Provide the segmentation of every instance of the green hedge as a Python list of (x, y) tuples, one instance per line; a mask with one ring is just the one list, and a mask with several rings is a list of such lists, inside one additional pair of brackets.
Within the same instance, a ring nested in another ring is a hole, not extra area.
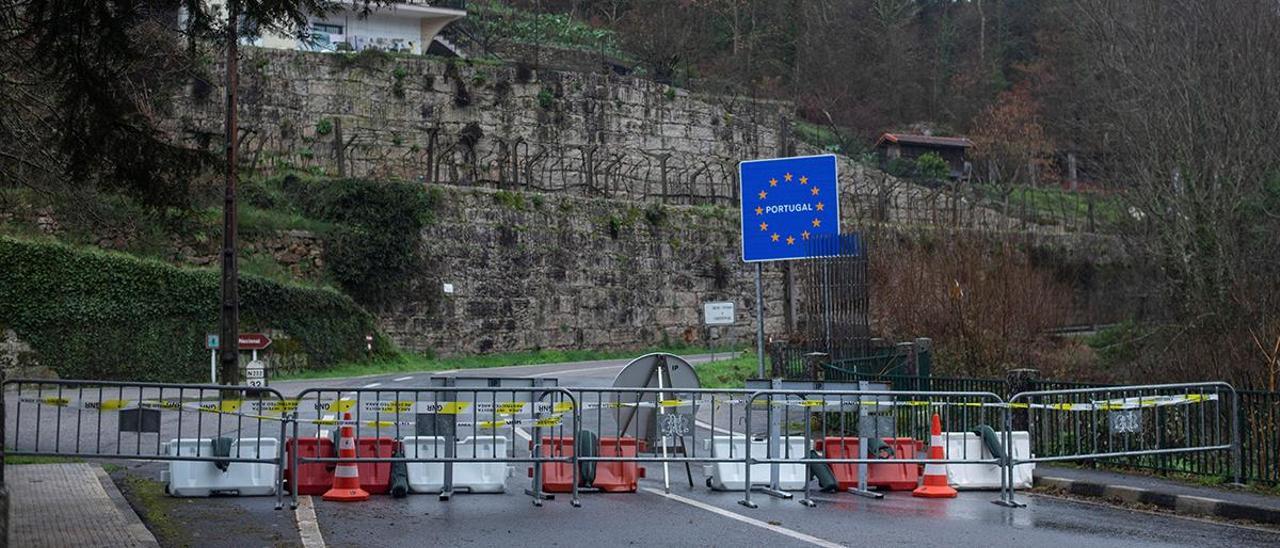
[[(40, 363), (66, 378), (180, 382), (207, 381), (209, 356), (203, 345), (204, 334), (218, 331), (219, 274), (215, 269), (189, 269), (115, 253), (77, 249), (61, 244), (0, 238), (0, 325), (11, 328), (37, 352)], [(320, 368), (365, 358), (364, 335), (377, 332), (372, 316), (337, 291), (279, 284), (256, 276), (241, 277), (241, 332), (277, 329), (289, 334), (290, 342), (308, 355), (310, 367)], [(375, 355), (384, 357), (395, 352), (387, 339), (379, 333), (375, 342)]]

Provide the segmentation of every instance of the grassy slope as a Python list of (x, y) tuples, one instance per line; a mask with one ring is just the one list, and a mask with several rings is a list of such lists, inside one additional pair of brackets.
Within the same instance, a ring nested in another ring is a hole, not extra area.
[(474, 369), (569, 362), (633, 358), (651, 352), (668, 352), (678, 354), (698, 354), (711, 352), (705, 348), (695, 347), (670, 347), (664, 348), (609, 350), (543, 350), (436, 358), (410, 354), (403, 355), (395, 359), (368, 363), (345, 363), (323, 370), (302, 372), (278, 377), (282, 380), (349, 377), (406, 372), (431, 372), (461, 369)]
[(697, 365), (696, 369), (703, 388), (742, 388), (747, 378), (755, 377), (757, 370), (757, 360), (754, 352), (744, 352), (738, 357), (733, 359), (706, 363)]

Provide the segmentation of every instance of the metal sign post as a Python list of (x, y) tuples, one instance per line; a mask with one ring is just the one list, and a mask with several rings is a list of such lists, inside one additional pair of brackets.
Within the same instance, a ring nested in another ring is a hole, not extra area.
[(764, 327), (762, 262), (809, 258), (806, 243), (815, 237), (839, 234), (839, 194), (837, 164), (835, 154), (745, 161), (739, 163), (741, 229), (743, 262), (756, 262), (756, 296), (758, 377), (764, 378)]
[(755, 285), (756, 295), (756, 308), (757, 330), (756, 336), (757, 364), (757, 378), (764, 378), (765, 374), (764, 357), (764, 326), (762, 284), (762, 263), (756, 263)]
[(217, 384), (217, 354), (220, 343), (220, 337), (216, 334), (206, 334), (206, 338), (205, 343), (206, 349), (210, 350), (211, 354), (210, 384)]

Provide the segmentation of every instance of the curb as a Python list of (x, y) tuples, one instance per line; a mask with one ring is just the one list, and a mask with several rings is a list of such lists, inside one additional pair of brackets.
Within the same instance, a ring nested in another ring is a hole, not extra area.
[(1212, 498), (1188, 495), (1179, 495), (1142, 488), (1046, 476), (1035, 476), (1034, 486), (1059, 490), (1073, 495), (1152, 505), (1182, 515), (1205, 516), (1239, 520), (1247, 520), (1268, 525), (1280, 525), (1280, 509), (1247, 504)]

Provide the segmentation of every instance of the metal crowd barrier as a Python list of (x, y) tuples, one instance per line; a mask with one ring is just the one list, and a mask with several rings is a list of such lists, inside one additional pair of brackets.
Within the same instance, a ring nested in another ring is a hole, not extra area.
[[(868, 390), (795, 390), (771, 389), (755, 391), (748, 398), (750, 408), (765, 406), (774, 416), (781, 414), (781, 420), (771, 420), (771, 424), (782, 423), (784, 431), (779, 437), (771, 427), (767, 445), (767, 455), (761, 458), (752, 455), (751, 444), (747, 445), (745, 459), (748, 464), (756, 463), (857, 464), (859, 485), (850, 492), (879, 499), (882, 495), (866, 490), (867, 465), (887, 461), (868, 454), (869, 438), (911, 438), (915, 440), (930, 440), (931, 416), (938, 413), (942, 425), (944, 459), (928, 459), (928, 445), (924, 446), (920, 457), (896, 457), (890, 463), (937, 464), (988, 464), (1008, 467), (996, 457), (982, 458), (981, 454), (969, 455), (965, 444), (959, 452), (950, 452), (949, 438), (956, 433), (967, 433), (984, 424), (996, 429), (1004, 422), (1007, 408), (1002, 398), (991, 392), (947, 392)], [(807, 454), (798, 459), (784, 452), (791, 444), (777, 448), (778, 439), (788, 439), (797, 434), (803, 437), (805, 448), (813, 447), (813, 440), (841, 440), (856, 436), (859, 440), (857, 457), (812, 457)], [(805, 480), (803, 504), (811, 507), (817, 505), (810, 497), (810, 482)], [(750, 489), (746, 489), (741, 504), (754, 509)], [(750, 484), (751, 466), (746, 466), (747, 484)], [(748, 414), (747, 431), (752, 432), (752, 418)]]
[[(542, 489), (542, 463), (569, 463), (575, 476), (571, 494), (571, 505), (579, 506), (577, 483), (578, 459), (576, 454), (564, 454), (555, 447), (544, 457), (541, 443), (544, 430), (559, 436), (578, 431), (580, 409), (575, 395), (567, 389), (550, 386), (543, 387), (439, 386), (422, 388), (308, 388), (296, 397), (298, 413), (293, 424), (293, 440), (302, 440), (301, 429), (304, 425), (314, 430), (309, 435), (319, 440), (327, 427), (352, 424), (356, 439), (367, 437), (403, 439), (406, 435), (445, 437), (445, 451), (407, 453), (403, 456), (358, 456), (354, 460), (335, 457), (301, 457), (298, 451), (292, 451), (290, 469), (299, 472), (301, 464), (349, 462), (360, 463), (446, 463), (446, 471), (451, 469), (448, 463), (531, 463), (534, 470), (531, 494), (535, 505), (541, 506), (542, 500), (550, 498)], [(473, 444), (473, 455), (454, 455), (453, 440), (459, 436), (496, 440), (499, 434), (531, 440), (531, 447), (527, 452), (514, 445), (510, 455), (480, 455)], [(293, 507), (297, 505), (298, 488), (291, 489)]]
[[(408, 388), (308, 388), (289, 400), (270, 388), (95, 381), (14, 379), (4, 382), (3, 442), (9, 454), (211, 462), (275, 464), (277, 509), (282, 506), (285, 463), (297, 475), (306, 463), (442, 463), (445, 471), (441, 499), (450, 494), (453, 463), (529, 463), (534, 468), (530, 494), (537, 506), (545, 499), (543, 465), (569, 465), (572, 475), (571, 504), (578, 506), (580, 465), (607, 463), (661, 463), (667, 489), (672, 479), (670, 465), (682, 465), (692, 487), (692, 464), (741, 466), (742, 504), (753, 508), (752, 491), (790, 498), (779, 486), (780, 466), (803, 467), (800, 502), (811, 507), (809, 464), (857, 465), (857, 495), (880, 496), (867, 490), (868, 464), (989, 464), (1000, 467), (1000, 504), (1014, 507), (1014, 469), (1021, 464), (1104, 459), (1132, 463), (1147, 459), (1173, 459), (1192, 452), (1228, 452), (1236, 482), (1240, 476), (1239, 402), (1234, 387), (1222, 382), (1131, 386), (1024, 392), (1005, 401), (991, 392), (808, 389), (794, 386), (754, 390), (643, 388), (565, 388), (532, 382), (507, 384), (433, 379), (433, 386)], [(442, 450), (431, 440), (431, 451), (405, 450), (405, 455), (359, 455), (354, 460), (293, 453), (286, 459), (287, 446), (312, 436), (317, 442), (344, 424), (352, 425), (356, 436), (401, 441), (408, 437), (446, 440)], [(953, 451), (950, 436), (967, 436), (981, 424), (1003, 434), (1006, 458), (970, 453), (966, 442)], [(251, 457), (239, 451), (216, 456), (198, 440), (218, 437), (254, 438), (258, 444)], [(512, 450), (482, 454), (476, 442), (461, 456), (453, 440), (466, 437), (495, 444), (499, 436), (512, 441)], [(890, 462), (869, 453), (870, 439), (892, 438), (912, 455), (896, 455)], [(942, 422), (944, 459), (926, 459), (931, 418), (936, 412)], [(1014, 429), (1028, 431), (1032, 454), (1016, 455), (1013, 445)], [(604, 453), (584, 452), (570, 440), (597, 438)], [(752, 483), (753, 465), (768, 465), (771, 477), (767, 485)], [(272, 455), (261, 455), (263, 439), (280, 442)], [(825, 456), (808, 453), (823, 441)], [(293, 484), (290, 499), (297, 506), (298, 486)], [(528, 449), (513, 442), (528, 439)]]
[[(1014, 460), (1004, 468), (1008, 475), (1017, 464), (1063, 461), (1097, 460), (1102, 459), (1133, 464), (1145, 459), (1171, 459), (1183, 454), (1198, 452), (1228, 451), (1235, 483), (1240, 481), (1239, 401), (1236, 391), (1230, 384), (1219, 382), (1146, 385), (1026, 392), (1014, 395), (1009, 402), (1011, 412), (1005, 426), (1006, 433), (1014, 428), (1013, 418), (1025, 412), (1026, 427), (1032, 440), (1032, 456)], [(1010, 488), (1003, 496), (1008, 505), (1017, 505)]]
[(726, 455), (716, 456), (716, 434), (742, 435), (734, 429), (746, 423), (748, 390), (669, 388), (573, 388), (582, 406), (582, 423), (575, 437), (581, 437), (584, 431), (596, 434), (602, 448), (614, 450), (612, 455), (578, 456), (581, 462), (630, 463), (663, 463), (663, 484), (669, 492), (671, 479), (670, 464), (683, 465), (690, 488), (694, 484), (691, 464), (705, 464), (745, 462), (745, 454), (730, 443)]
[[(98, 381), (13, 379), (3, 382), (4, 422), (3, 442), (8, 455), (144, 459), (148, 460), (276, 464), (276, 508), (282, 507), (281, 475), (286, 420), (292, 409), (288, 402), (274, 389), (231, 386)], [(212, 444), (206, 447), (200, 439), (222, 437), (257, 440), (251, 445), (233, 444), (234, 449), (225, 455), (215, 455)], [(263, 439), (279, 440), (275, 451), (263, 456)]]

